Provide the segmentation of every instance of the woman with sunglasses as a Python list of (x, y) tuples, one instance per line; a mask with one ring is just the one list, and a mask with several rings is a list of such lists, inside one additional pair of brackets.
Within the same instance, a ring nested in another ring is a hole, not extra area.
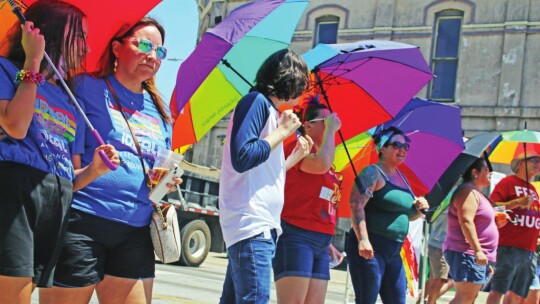
[[(287, 171), (285, 186), (285, 201), (281, 216), (281, 225), (283, 232), (278, 241), (275, 256), (273, 260), (274, 279), (279, 303), (324, 303), (328, 281), (330, 277), (329, 269), (330, 255), (335, 259), (341, 259), (341, 255), (331, 244), (336, 222), (336, 210), (340, 195), (339, 179), (332, 168), (335, 150), (335, 134), (342, 124), (336, 113), (331, 113), (325, 105), (319, 103), (316, 96), (310, 96), (309, 101), (300, 115), (302, 124), (301, 129), (312, 146), (311, 153), (304, 157)], [(296, 148), (301, 137), (285, 146), (285, 155), (290, 156)]]
[(53, 63), (64, 73), (63, 78), (68, 84), (79, 70), (89, 48), (85, 43), (88, 32), (86, 17), (82, 11), (70, 4), (60, 1), (43, 1), (36, 2), (25, 11), (25, 25), (15, 24), (6, 39), (0, 42), (6, 49), (6, 57), (0, 57), (0, 303), (30, 303), (32, 290), (36, 287), (50, 287), (67, 222), (73, 191), (83, 187), (94, 178), (109, 171), (96, 152), (104, 150), (113, 163), (119, 163), (118, 156), (110, 145), (93, 148), (88, 157), (92, 160), (82, 169), (80, 165), (80, 155), (83, 151), (85, 122), (68, 97), (67, 93), (57, 82), (57, 78), (44, 58), (45, 50)]
[(406, 300), (406, 278), (400, 252), (404, 240), (407, 235), (410, 221), (417, 219), (423, 216), (422, 210), (429, 208), (427, 201), (422, 197), (415, 197), (405, 176), (398, 170), (398, 166), (403, 163), (407, 155), (410, 140), (402, 131), (394, 127), (383, 130), (374, 136), (374, 142), (378, 151), (379, 159), (378, 163), (364, 168), (357, 178), (356, 186), (352, 190), (350, 197), (352, 228), (349, 233), (346, 242), (346, 251), (349, 261), (349, 267), (356, 299), (356, 303), (371, 304), (376, 302), (378, 293), (384, 303), (397, 303), (404, 304)]
[[(76, 92), (84, 105), (88, 117), (106, 142), (113, 144), (119, 152), (122, 161), (118, 168), (108, 176), (97, 179), (81, 191), (75, 192), (67, 232), (54, 280), (55, 288), (40, 293), (40, 303), (88, 303), (95, 289), (101, 303), (150, 303), (155, 269), (154, 252), (149, 230), (152, 208), (148, 195), (150, 190), (145, 179), (145, 170), (152, 167), (158, 147), (170, 149), (172, 130), (168, 111), (159, 95), (155, 85), (155, 76), (166, 54), (163, 44), (164, 38), (164, 28), (152, 18), (144, 18), (128, 29), (123, 28), (111, 42), (108, 49), (101, 59), (101, 70), (93, 75), (84, 75), (78, 80)], [(90, 161), (88, 153), (96, 144), (92, 136), (87, 133), (85, 145), (87, 151), (82, 157), (83, 165)], [(139, 152), (123, 114), (126, 118), (140, 147), (142, 156)]]

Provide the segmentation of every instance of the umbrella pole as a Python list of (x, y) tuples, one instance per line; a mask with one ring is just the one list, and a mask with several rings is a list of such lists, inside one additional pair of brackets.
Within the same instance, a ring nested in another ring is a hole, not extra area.
[[(65, 82), (62, 76), (46, 52), (44, 52), (44, 57), (58, 79), (68, 96), (70, 100), (80, 113), (82, 117), (85, 121), (91, 132), (94, 136), (99, 145), (104, 145), (105, 143), (99, 133), (95, 129), (87, 117), (85, 113), (73, 95), (71, 91)], [(26, 20), (19, 7), (15, 3), (14, 1), (8, 1), (13, 8), (13, 12), (17, 17), (21, 24), (25, 24)], [(108, 168), (112, 170), (116, 170), (117, 166), (108, 158), (104, 151), (99, 151), (99, 155)]]
[(253, 86), (251, 82), (250, 82), (244, 77), (235, 69), (234, 69), (226, 59), (222, 59), (221, 61), (224, 65), (230, 69), (246, 83), (251, 87), (249, 88), (253, 88)]
[(526, 146), (526, 142), (523, 142), (524, 153), (525, 171), (526, 179), (527, 195), (529, 195), (529, 181), (528, 170), (527, 157)]
[(421, 289), (420, 298), (420, 303), (424, 303), (423, 302), (425, 298), (426, 290), (425, 291), (426, 285), (426, 274), (427, 270), (428, 250), (429, 227), (429, 223), (425, 218), (424, 220), (424, 226), (423, 243), (421, 257), (422, 261), (421, 265), (420, 278), (421, 286), (420, 284)]
[[(527, 159), (526, 142), (523, 142), (524, 154), (525, 167), (526, 183), (527, 190), (527, 194), (528, 196), (530, 192), (529, 185), (529, 181), (528, 170)], [(524, 124), (524, 131), (527, 131), (527, 121), (525, 121)]]
[[(355, 178), (355, 183), (359, 191), (362, 191), (363, 187), (360, 182), (358, 178), (358, 174), (355, 167), (346, 144), (343, 136), (341, 130), (337, 130), (338, 134), (341, 140), (348, 159), (351, 165)], [(317, 85), (319, 86), (321, 93), (327, 104), (330, 112), (333, 113), (329, 100), (322, 84), (322, 82), (318, 73), (318, 68), (316, 68), (311, 71), (313, 72), (317, 80)]]

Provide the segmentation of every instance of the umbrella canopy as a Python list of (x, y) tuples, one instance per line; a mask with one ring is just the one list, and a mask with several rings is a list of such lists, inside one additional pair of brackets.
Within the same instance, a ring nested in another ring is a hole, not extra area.
[(390, 41), (373, 40), (342, 44), (320, 44), (303, 56), (312, 71), (314, 91), (324, 96), (331, 110), (339, 114), (340, 119), (344, 122), (340, 131), (345, 141), (375, 126), (392, 119), (432, 78), (432, 73), (419, 48), (412, 45)]
[[(469, 166), (480, 157), (484, 157), (484, 151), (488, 156), (491, 145), (499, 140), (500, 140), (500, 132), (489, 132), (476, 135), (465, 142), (465, 148), (442, 175), (430, 192), (426, 196), (432, 210), (433, 209), (437, 208), (445, 198), (462, 175)], [(447, 206), (441, 205), (440, 208), (443, 209)]]
[[(394, 126), (403, 131), (410, 139), (410, 149), (404, 162), (400, 165), (399, 169), (407, 178), (415, 195), (419, 196), (427, 194), (433, 187), (448, 167), (465, 148), (462, 137), (461, 118), (461, 110), (456, 107), (429, 101), (414, 98), (398, 113), (394, 119), (351, 140), (357, 140), (355, 145), (350, 140), (345, 144), (350, 144), (354, 152), (353, 163), (358, 173), (363, 167), (378, 162), (378, 157), (372, 135), (382, 129)], [(342, 201), (348, 202), (351, 189), (354, 183), (354, 175), (349, 164), (344, 166), (341, 172), (344, 177), (342, 193)], [(341, 159), (343, 154), (338, 145), (336, 152), (336, 159), (335, 164), (346, 163)], [(337, 216), (344, 217), (349, 217), (349, 208), (340, 208)]]
[[(310, 0), (258, 0), (243, 5), (234, 10), (218, 25), (204, 34), (200, 42), (190, 56), (183, 62), (178, 71), (177, 82), (170, 105), (172, 116), (176, 117), (174, 129), (172, 147), (176, 148), (197, 142), (222, 118), (235, 107), (237, 103), (249, 90), (259, 68), (265, 59), (274, 52), (288, 47), (297, 24)], [(237, 71), (243, 78), (236, 74), (233, 69)], [(230, 64), (231, 68), (225, 65)]]
[(493, 144), (493, 148), (492, 152), (489, 156), (489, 160), (495, 163), (510, 164), (515, 157), (526, 151), (529, 154), (533, 153), (540, 154), (540, 132), (538, 132), (527, 130), (519, 130), (517, 131), (509, 131), (501, 133), (501, 140)]
[[(95, 71), (98, 60), (101, 55), (106, 48), (110, 40), (123, 24), (134, 24), (158, 4), (162, 0), (125, 0), (101, 1), (64, 0), (82, 10), (87, 16), (89, 29), (88, 44), (91, 50), (87, 55), (85, 68), (89, 72)], [(10, 5), (5, 1), (0, 1), (0, 33), (0, 41), (5, 37), (8, 31), (14, 24), (18, 23), (16, 16), (11, 11)], [(23, 11), (37, 0), (16, 0), (15, 3), (19, 5)], [(3, 48), (0, 53), (6, 52)]]

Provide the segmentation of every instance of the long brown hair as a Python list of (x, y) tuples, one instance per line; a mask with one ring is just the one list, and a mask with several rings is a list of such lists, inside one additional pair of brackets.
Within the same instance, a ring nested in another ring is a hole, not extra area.
[[(57, 68), (64, 66), (66, 70), (66, 80), (71, 80), (74, 76), (82, 71), (81, 62), (77, 62), (78, 52), (82, 46), (85, 52), (87, 48), (82, 26), (82, 21), (86, 16), (80, 9), (66, 2), (55, 0), (41, 0), (30, 5), (24, 14), (27, 20), (34, 22), (34, 27), (39, 29), (45, 40), (45, 50)], [(18, 22), (10, 30), (6, 40), (8, 44), (7, 58), (22, 68), (26, 55), (22, 45), (22, 30)], [(40, 73), (47, 69), (48, 64), (46, 60), (42, 60), (40, 67)], [(83, 45), (78, 45), (77, 39), (83, 39)], [(51, 71), (47, 76), (48, 79), (55, 75)], [(66, 31), (66, 24), (69, 29)]]
[[(141, 26), (153, 26), (157, 28), (161, 35), (163, 43), (165, 42), (165, 31), (161, 24), (156, 20), (150, 17), (144, 17), (129, 28), (126, 26), (122, 27), (110, 41), (107, 48), (100, 58), (98, 64), (98, 70), (93, 73), (94, 77), (104, 77), (114, 73), (114, 65), (116, 58), (113, 53), (112, 44), (113, 41), (118, 41), (122, 43), (124, 39), (132, 35), (137, 28)], [(164, 122), (170, 124), (172, 121), (165, 108), (164, 103), (155, 84), (155, 77), (146, 80), (141, 83), (143, 89), (147, 91), (151, 97), (154, 104), (160, 116)]]

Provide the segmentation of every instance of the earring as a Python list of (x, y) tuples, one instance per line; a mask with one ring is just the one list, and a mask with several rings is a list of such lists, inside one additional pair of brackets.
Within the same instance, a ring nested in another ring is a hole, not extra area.
[(118, 63), (118, 59), (116, 58), (115, 57), (114, 66), (114, 72), (118, 71), (117, 70)]

